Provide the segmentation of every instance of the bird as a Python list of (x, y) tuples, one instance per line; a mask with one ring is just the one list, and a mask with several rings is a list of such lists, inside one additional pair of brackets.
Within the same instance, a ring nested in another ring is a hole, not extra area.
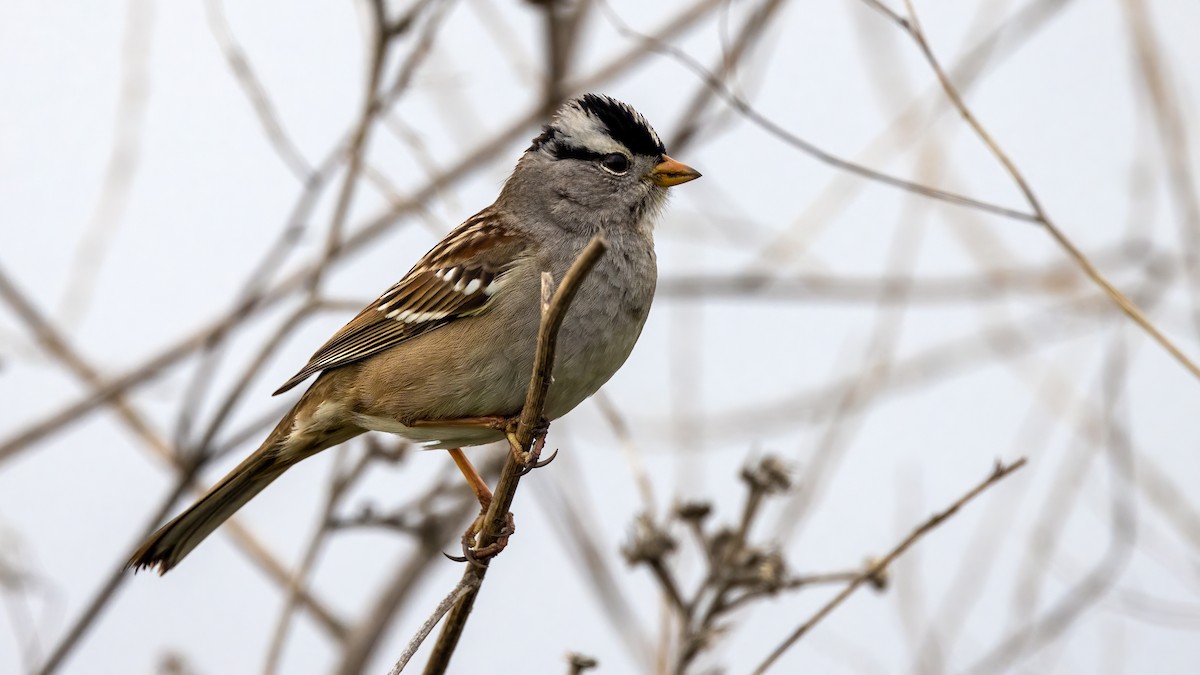
[(461, 449), (505, 439), (505, 431), (495, 421), (520, 414), (532, 370), (541, 313), (541, 282), (546, 272), (559, 281), (593, 236), (603, 235), (607, 250), (581, 284), (561, 323), (544, 415), (547, 422), (562, 417), (603, 386), (627, 360), (647, 320), (657, 280), (653, 230), (665, 206), (669, 188), (701, 177), (698, 171), (666, 155), (664, 143), (642, 114), (628, 104), (603, 94), (589, 93), (565, 101), (521, 156), (493, 202), (446, 235), (400, 279), (323, 344), (303, 367), (274, 393), (281, 394), (318, 376), (260, 446), (192, 505), (148, 537), (128, 561), (127, 568), (171, 570), (234, 513), (297, 462), (369, 431), (394, 433), (431, 449), (448, 449), (485, 509), (490, 492)]

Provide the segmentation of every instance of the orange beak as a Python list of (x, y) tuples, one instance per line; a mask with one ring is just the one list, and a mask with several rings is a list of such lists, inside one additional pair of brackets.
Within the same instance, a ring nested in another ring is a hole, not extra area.
[(699, 178), (701, 174), (694, 169), (664, 154), (661, 161), (651, 170), (647, 177), (652, 182), (663, 187), (669, 187), (680, 184)]

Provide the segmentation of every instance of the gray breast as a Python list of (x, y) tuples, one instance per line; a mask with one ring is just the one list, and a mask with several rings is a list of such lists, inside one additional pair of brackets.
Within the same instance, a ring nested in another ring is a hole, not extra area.
[(615, 374), (628, 358), (644, 326), (653, 297), (657, 274), (652, 242), (627, 237), (610, 241), (610, 248), (582, 285), (564, 320), (559, 336), (553, 382), (549, 391), (546, 410), (548, 418), (555, 419), (565, 414), (594, 393)]

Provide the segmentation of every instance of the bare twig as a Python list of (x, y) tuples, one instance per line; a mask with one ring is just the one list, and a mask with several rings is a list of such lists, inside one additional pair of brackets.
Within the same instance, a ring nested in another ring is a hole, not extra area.
[(1156, 327), (1132, 300), (1112, 284), (1050, 218), (1022, 173), (985, 128), (967, 105), (933, 53), (922, 29), (911, 0), (904, 0), (908, 13), (908, 18), (902, 25), (907, 34), (912, 37), (941, 84), (947, 96), (963, 118), (1011, 177), (1026, 200), (1033, 213), (1033, 221), (1043, 226), (1064, 251), (1108, 296), (1112, 301), (1196, 378), (1200, 379), (1200, 366), (1182, 352), (1176, 344)]
[[(579, 286), (608, 247), (603, 238), (597, 234), (581, 252), (565, 275), (549, 301), (543, 304), (532, 375), (514, 437), (510, 441), (514, 446), (505, 463), (490, 506), (484, 518), (477, 540), (480, 549), (497, 544), (504, 535), (509, 510), (521, 477), (527, 469), (528, 456), (535, 439), (535, 431), (542, 421), (545, 402), (551, 379), (558, 330)], [(464, 583), (475, 578), (472, 590), (456, 603), (445, 624), (425, 669), (427, 675), (444, 673), (455, 650), (484, 577), (489, 567), (485, 559), (479, 564), (468, 564), (463, 575)]]
[(1007, 465), (998, 462), (986, 479), (961, 497), (944, 511), (935, 514), (917, 528), (887, 554), (871, 564), (839, 593), (785, 639), (753, 672), (758, 675), (767, 671), (784, 653), (823, 619), (839, 606), (862, 585), (877, 576), (921, 538), (953, 516), (965, 505), (984, 491), (1026, 464), (1026, 459), (1022, 458)]
[(1025, 222), (1038, 222), (1036, 215), (906, 180), (848, 161), (825, 150), (789, 131), (762, 113), (726, 86), (724, 82), (686, 52), (660, 39), (648, 36), (629, 27), (605, 1), (599, 1), (611, 23), (625, 37), (638, 40), (655, 52), (670, 56), (705, 82), (736, 111), (748, 120), (780, 139), (825, 164), (894, 187), (952, 204), (971, 208)]
[[(1101, 386), (1104, 391), (1104, 408), (1097, 417), (1102, 429), (1099, 433), (1110, 465), (1109, 495), (1111, 523), (1107, 547), (1094, 566), (1075, 583), (1051, 606), (1001, 640), (965, 672), (976, 674), (1011, 671), (1014, 665), (1032, 653), (1052, 643), (1059, 637), (1114, 584), (1131, 559), (1137, 531), (1137, 508), (1133, 493), (1135, 482), (1135, 455), (1118, 407), (1119, 400), (1124, 391), (1127, 365), (1119, 326), (1106, 357)], [(1083, 431), (1091, 437), (1092, 427)]]
[(1167, 62), (1163, 57), (1162, 38), (1156, 33), (1155, 23), (1145, 0), (1126, 0), (1122, 4), (1135, 50), (1137, 64), (1143, 76), (1136, 79), (1143, 87), (1151, 103), (1160, 144), (1167, 166), (1168, 183), (1175, 207), (1185, 259), (1184, 269), (1189, 281), (1187, 287), (1191, 295), (1193, 332), (1200, 338), (1200, 196), (1197, 192), (1196, 174), (1188, 152), (1190, 145), (1186, 117), (1179, 100)]
[(128, 3), (122, 49), (122, 78), (111, 147), (98, 197), (88, 225), (76, 247), (61, 305), (60, 317), (68, 325), (80, 317), (90, 301), (95, 283), (124, 214), (142, 157), (142, 141), (150, 93), (151, 67), (150, 54), (155, 35), (154, 30), (155, 4), (146, 0)]
[(368, 4), (371, 10), (371, 54), (369, 62), (367, 80), (359, 119), (351, 134), (351, 138), (347, 151), (347, 166), (327, 234), (325, 248), (321, 259), (308, 282), (309, 293), (314, 296), (319, 288), (326, 263), (334, 258), (342, 244), (342, 232), (364, 163), (367, 138), (381, 106), (378, 92), (383, 70), (391, 43), (386, 14), (386, 7), (383, 0), (372, 0)]
[(311, 179), (314, 169), (285, 130), (275, 106), (241, 46), (237, 41), (224, 14), (223, 0), (205, 0), (204, 5), (209, 28), (235, 78), (250, 102), (261, 125), (264, 134), (279, 158), (299, 181), (306, 182)]
[(469, 578), (464, 577), (437, 606), (434, 611), (421, 626), (407, 645), (405, 650), (389, 672), (389, 675), (398, 675), (404, 668), (439, 621), (451, 608), (464, 599), (466, 595), (476, 589), (480, 580), (473, 577)]
[[(266, 660), (263, 670), (264, 675), (272, 675), (277, 671), (294, 613), (299, 605), (299, 598), (308, 585), (308, 579), (322, 549), (333, 530), (331, 526), (332, 514), (348, 492), (365, 472), (374, 455), (365, 451), (349, 468), (343, 471), (339, 466), (342, 462), (335, 462), (332, 469), (329, 488), (325, 500), (319, 525), (311, 537), (302, 557), (301, 562), (295, 573), (289, 581), (286, 598), (268, 647)], [(337, 459), (344, 460), (346, 447), (340, 447)]]
[[(927, 276), (909, 279), (896, 275), (855, 276), (810, 272), (782, 275), (778, 273), (748, 272), (727, 276), (711, 274), (678, 275), (661, 279), (656, 292), (657, 297), (679, 301), (723, 300), (820, 302), (835, 303), (884, 303), (941, 304), (994, 302), (1017, 296), (1058, 296), (1078, 293), (1092, 287), (1072, 262), (1063, 261), (1052, 265), (985, 269), (975, 274), (956, 276)], [(1096, 263), (1113, 271), (1135, 270), (1145, 264), (1147, 251), (1143, 248), (1120, 246), (1092, 256)]]

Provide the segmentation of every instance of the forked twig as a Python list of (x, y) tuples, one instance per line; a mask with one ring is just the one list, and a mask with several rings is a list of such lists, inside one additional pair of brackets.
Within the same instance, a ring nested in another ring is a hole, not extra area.
[(1135, 303), (1102, 275), (1089, 259), (1055, 223), (1048, 215), (1022, 173), (971, 111), (933, 53), (922, 29), (911, 0), (904, 0), (908, 18), (897, 23), (914, 41), (934, 73), (953, 106), (1010, 176), (1026, 200), (1035, 217), (1035, 222), (1042, 226), (1071, 259), (1075, 261), (1084, 273), (1098, 285), (1115, 304), (1195, 377), (1200, 378), (1200, 367), (1150, 321)]
[(817, 624), (839, 606), (860, 587), (876, 578), (916, 542), (955, 514), (965, 505), (990, 487), (1025, 465), (1028, 460), (1021, 458), (1011, 464), (1005, 465), (998, 462), (986, 479), (965, 494), (945, 510), (935, 514), (915, 529), (886, 555), (874, 561), (848, 584), (844, 589), (795, 630), (753, 671), (754, 675), (765, 673), (782, 655)]

